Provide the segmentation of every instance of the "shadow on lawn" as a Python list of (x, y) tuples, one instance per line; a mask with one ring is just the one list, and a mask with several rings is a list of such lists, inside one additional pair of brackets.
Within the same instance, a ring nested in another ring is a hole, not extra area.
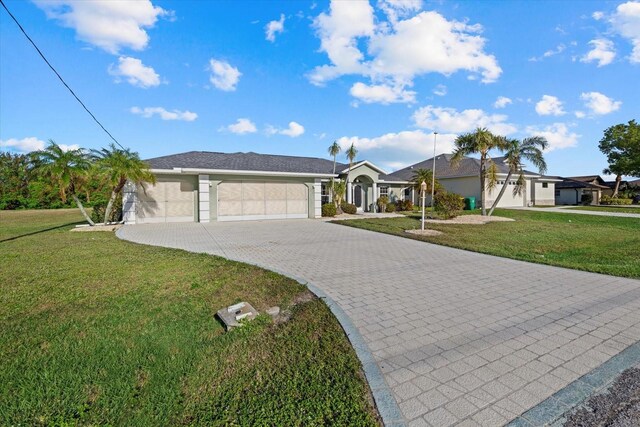
[(50, 231), (63, 228), (74, 225), (83, 224), (83, 221), (76, 221), (78, 222), (73, 222), (57, 226), (44, 229), (31, 232), (16, 236), (10, 237), (4, 239), (0, 239), (0, 243), (16, 240), (21, 238), (30, 236)]

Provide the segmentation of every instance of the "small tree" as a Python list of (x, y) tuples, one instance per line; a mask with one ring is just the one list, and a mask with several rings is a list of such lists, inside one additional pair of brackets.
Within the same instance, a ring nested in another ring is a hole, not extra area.
[(86, 221), (91, 225), (95, 225), (87, 213), (77, 194), (81, 191), (83, 185), (86, 183), (88, 172), (91, 167), (91, 159), (84, 149), (79, 149), (64, 151), (54, 140), (49, 140), (49, 144), (45, 149), (33, 152), (32, 155), (33, 163), (38, 172), (49, 179), (54, 183), (58, 190), (61, 199), (65, 204), (69, 195), (72, 198), (80, 210)]
[[(422, 190), (421, 185), (424, 181), (427, 185), (425, 192), (431, 193), (432, 189), (433, 176), (432, 171), (433, 170), (420, 168), (415, 170), (413, 175), (411, 181), (415, 189), (418, 190), (420, 197), (422, 197)], [(435, 192), (439, 192), (443, 190), (442, 186), (436, 178), (435, 183)]]
[(504, 184), (501, 189), (490, 210), (488, 216), (492, 215), (504, 193), (508, 183), (515, 172), (519, 175), (513, 190), (514, 195), (521, 195), (525, 188), (526, 182), (524, 176), (522, 160), (525, 159), (529, 161), (538, 169), (541, 174), (545, 174), (547, 167), (546, 162), (544, 158), (543, 151), (548, 145), (547, 141), (544, 137), (534, 136), (522, 140), (512, 139), (507, 140), (505, 148), (506, 153), (505, 158), (509, 167), (509, 171)]
[(108, 149), (104, 148), (100, 150), (93, 150), (93, 154), (96, 161), (96, 165), (98, 169), (105, 177), (107, 182), (111, 188), (111, 195), (107, 204), (104, 215), (104, 223), (106, 224), (109, 220), (114, 203), (117, 197), (122, 191), (127, 181), (129, 181), (138, 186), (142, 186), (146, 183), (156, 183), (156, 178), (150, 171), (148, 165), (140, 159), (138, 153), (132, 152), (128, 149), (120, 149), (111, 143)]
[(491, 189), (495, 187), (497, 179), (496, 177), (497, 171), (496, 165), (491, 159), (489, 155), (490, 151), (495, 149), (502, 150), (506, 147), (506, 138), (492, 134), (487, 128), (477, 128), (474, 132), (461, 135), (456, 138), (454, 154), (452, 158), (452, 163), (455, 167), (465, 156), (472, 154), (480, 154), (480, 182), (482, 198), (482, 215), (486, 216), (486, 192), (487, 188)]
[(341, 206), (344, 196), (346, 189), (346, 182), (343, 180), (330, 180), (330, 185), (334, 204), (339, 213), (341, 213)]
[(640, 176), (640, 125), (635, 122), (635, 120), (631, 120), (626, 124), (620, 124), (612, 126), (606, 129), (603, 137), (599, 143), (599, 148), (602, 153), (606, 155), (609, 165), (602, 173), (616, 174), (616, 183), (614, 188), (613, 197), (617, 196), (622, 178), (622, 175)]

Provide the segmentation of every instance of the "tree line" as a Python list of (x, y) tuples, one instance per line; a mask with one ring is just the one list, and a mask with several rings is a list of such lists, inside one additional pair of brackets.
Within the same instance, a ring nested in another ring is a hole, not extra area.
[(125, 184), (129, 181), (138, 185), (157, 182), (147, 164), (140, 159), (139, 154), (128, 149), (119, 148), (112, 144), (107, 148), (96, 150), (77, 149), (63, 150), (54, 140), (50, 140), (44, 149), (25, 154), (0, 153), (0, 209), (45, 209), (77, 206), (89, 224), (94, 225), (94, 221), (85, 209), (85, 205), (92, 206), (102, 214), (97, 220), (108, 224), (114, 217), (114, 207), (122, 194)]

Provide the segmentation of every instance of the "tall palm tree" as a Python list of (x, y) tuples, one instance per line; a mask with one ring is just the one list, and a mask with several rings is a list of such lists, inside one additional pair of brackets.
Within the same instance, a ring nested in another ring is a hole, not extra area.
[(110, 144), (109, 148), (104, 148), (100, 150), (92, 150), (93, 155), (96, 160), (96, 165), (98, 169), (105, 177), (107, 182), (111, 188), (111, 195), (105, 210), (104, 223), (106, 224), (110, 218), (114, 203), (117, 197), (122, 191), (125, 185), (128, 181), (137, 186), (142, 186), (146, 183), (156, 183), (156, 178), (150, 171), (148, 165), (140, 159), (139, 154), (128, 149), (119, 149), (114, 144)]
[(94, 224), (77, 195), (81, 190), (83, 185), (87, 182), (87, 176), (92, 164), (89, 156), (85, 150), (79, 149), (65, 151), (54, 141), (50, 139), (48, 145), (42, 150), (36, 151), (31, 154), (34, 167), (39, 173), (46, 177), (57, 187), (61, 200), (66, 203), (68, 196), (72, 198), (89, 224), (93, 226)]
[(358, 151), (355, 147), (353, 143), (352, 143), (350, 147), (347, 149), (345, 153), (349, 162), (349, 167), (347, 177), (347, 182), (349, 182), (350, 174), (351, 169), (354, 162), (358, 153)]
[(336, 159), (337, 155), (341, 152), (341, 148), (337, 141), (334, 141), (330, 147), (328, 148), (328, 152), (333, 158), (333, 173), (335, 176), (336, 164)]
[(534, 136), (522, 140), (512, 139), (507, 140), (505, 148), (505, 160), (509, 167), (509, 171), (504, 184), (501, 189), (488, 214), (490, 217), (504, 193), (508, 183), (515, 172), (518, 176), (513, 192), (514, 195), (521, 195), (525, 187), (526, 179), (525, 181), (522, 160), (527, 160), (533, 164), (539, 171), (542, 174), (546, 173), (547, 167), (543, 152), (548, 146), (548, 142), (544, 137), (538, 136)]
[[(421, 186), (422, 182), (426, 182), (427, 186), (426, 192), (431, 192), (432, 180), (432, 169), (427, 169), (419, 168), (414, 171), (411, 181), (415, 189), (419, 190), (421, 197)], [(435, 183), (435, 190), (438, 191), (442, 189), (442, 187), (436, 178)]]
[(486, 215), (486, 204), (485, 206), (487, 185), (488, 184), (490, 189), (495, 187), (496, 181), (497, 168), (489, 156), (489, 152), (495, 149), (504, 150), (507, 141), (504, 137), (495, 135), (485, 128), (477, 128), (474, 132), (461, 135), (457, 137), (454, 143), (455, 148), (451, 162), (454, 167), (466, 156), (472, 154), (480, 154), (480, 178), (482, 205), (482, 216)]

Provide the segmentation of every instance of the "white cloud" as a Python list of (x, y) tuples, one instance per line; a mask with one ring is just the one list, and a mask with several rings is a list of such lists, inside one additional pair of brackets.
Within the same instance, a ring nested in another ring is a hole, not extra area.
[[(388, 133), (377, 137), (369, 138), (355, 136), (347, 137), (342, 137), (337, 140), (340, 145), (344, 150), (352, 144), (362, 153), (369, 152), (372, 156), (382, 158), (386, 164), (400, 166), (409, 162), (415, 163), (418, 156), (421, 159), (432, 157), (433, 151), (434, 135), (420, 130), (415, 130), (411, 131), (403, 131), (396, 133)], [(448, 153), (452, 152), (454, 146), (453, 142), (457, 136), (456, 134), (437, 134), (436, 154)]]
[[(46, 147), (47, 143), (35, 137), (27, 137), (21, 139), (11, 138), (7, 140), (0, 140), (0, 148), (8, 148), (21, 153), (26, 153), (34, 151), (42, 150)], [(65, 144), (57, 144), (64, 151), (76, 150), (81, 147), (77, 144), (73, 144), (69, 145)]]
[(616, 52), (612, 41), (605, 39), (595, 39), (588, 42), (593, 48), (579, 60), (582, 62), (588, 63), (596, 61), (598, 62), (598, 67), (601, 67), (610, 64), (616, 56)]
[(565, 123), (556, 123), (541, 128), (533, 126), (528, 126), (525, 132), (532, 136), (540, 136), (545, 137), (549, 145), (545, 151), (549, 152), (553, 150), (573, 147), (578, 144), (578, 139), (581, 135), (571, 132)]
[(550, 115), (559, 116), (567, 113), (563, 110), (563, 104), (557, 97), (548, 95), (543, 95), (542, 99), (536, 103), (535, 107), (535, 111), (540, 115)]
[(130, 109), (131, 114), (132, 113), (146, 118), (150, 118), (157, 115), (163, 120), (167, 120), (192, 121), (196, 120), (198, 116), (197, 114), (189, 111), (181, 111), (176, 109), (169, 111), (161, 107), (146, 107), (142, 109), (136, 106), (135, 106)]
[(217, 88), (224, 91), (235, 91), (240, 77), (243, 74), (237, 69), (225, 61), (213, 59), (210, 59), (208, 69), (211, 73), (210, 78), (210, 82)]
[(605, 115), (615, 111), (619, 109), (622, 103), (621, 101), (616, 101), (599, 92), (590, 92), (586, 93), (582, 93), (580, 97), (585, 103), (585, 107), (589, 109), (593, 115)]
[(285, 16), (282, 13), (279, 20), (274, 20), (269, 22), (265, 27), (265, 36), (267, 40), (271, 42), (275, 42), (275, 38), (277, 33), (283, 33), (284, 29)]
[(586, 115), (587, 114), (582, 111), (575, 111), (575, 113), (574, 113), (577, 119), (578, 118), (584, 118)]
[(611, 24), (616, 32), (630, 41), (633, 47), (629, 60), (632, 63), (640, 63), (640, 2), (636, 1), (628, 1), (617, 6), (616, 11), (612, 16), (610, 20)]
[(254, 133), (258, 130), (255, 125), (252, 121), (247, 118), (239, 118), (236, 122), (225, 127), (220, 128), (219, 131), (228, 131), (237, 134), (241, 135), (250, 133)]
[(517, 129), (515, 125), (506, 122), (508, 116), (497, 114), (488, 114), (480, 109), (468, 109), (459, 112), (452, 108), (447, 108), (435, 107), (430, 105), (416, 110), (412, 117), (416, 126), (445, 133), (459, 133), (470, 132), (479, 127), (483, 128), (486, 127), (491, 131), (501, 135), (506, 135), (514, 133)]
[(499, 96), (494, 103), (493, 106), (498, 109), (501, 108), (505, 108), (507, 105), (512, 104), (512, 100), (510, 98), (503, 96)]
[(35, 137), (27, 137), (21, 139), (11, 138), (7, 140), (0, 140), (0, 147), (5, 148), (10, 148), (18, 152), (22, 152), (23, 153), (45, 149), (45, 142)]
[(145, 66), (140, 59), (129, 57), (119, 57), (117, 66), (111, 64), (108, 69), (108, 73), (116, 78), (116, 82), (120, 82), (123, 77), (128, 83), (134, 86), (145, 88), (154, 87), (160, 85), (160, 77), (152, 67)]
[[(371, 79), (369, 87), (381, 87), (394, 88), (396, 93), (408, 92), (404, 88), (411, 87), (416, 76), (434, 72), (449, 75), (461, 70), (469, 72), (472, 77), (479, 76), (485, 84), (497, 80), (502, 71), (493, 55), (489, 55), (484, 52), (485, 39), (479, 35), (483, 27), (453, 20), (448, 20), (436, 12), (420, 12), (421, 1), (397, 1), (385, 0), (378, 2), (378, 6), (387, 14), (388, 21), (376, 21), (374, 10), (368, 1), (339, 1), (333, 0), (328, 13), (321, 13), (313, 22), (321, 42), (320, 51), (327, 53), (330, 63), (315, 68), (308, 76), (313, 84), (322, 85), (331, 80), (344, 75), (358, 75)], [(413, 96), (393, 98), (398, 102), (413, 102)], [(389, 102), (389, 96), (381, 96), (377, 102)], [(366, 50), (359, 46), (368, 46)]]
[(592, 13), (592, 18), (597, 21), (601, 20), (604, 16), (604, 13), (601, 11), (596, 11)]
[(305, 127), (294, 121), (290, 121), (288, 127), (284, 129), (279, 129), (272, 126), (267, 126), (266, 133), (269, 135), (279, 134), (288, 136), (294, 138), (300, 136), (305, 133)]
[[(530, 62), (537, 62), (542, 61), (547, 58), (558, 55), (565, 51), (568, 47), (564, 43), (560, 43), (553, 49), (548, 50), (544, 52), (541, 56), (528, 58)], [(570, 46), (576, 46), (577, 42), (574, 41), (570, 43)]]
[(122, 48), (130, 48), (134, 50), (143, 50), (148, 45), (149, 39), (146, 29), (152, 28), (160, 17), (172, 17), (173, 13), (152, 4), (150, 0), (141, 0), (130, 2), (108, 1), (35, 0), (36, 5), (44, 11), (49, 19), (54, 19), (60, 22), (63, 26), (74, 29), (78, 38), (113, 54), (117, 54)]
[(438, 96), (445, 96), (447, 93), (447, 88), (445, 85), (439, 84), (433, 89), (433, 93)]
[(367, 85), (361, 82), (357, 82), (350, 88), (350, 93), (353, 97), (358, 99), (365, 103), (379, 103), (384, 104), (404, 102), (415, 102), (415, 98), (416, 92), (403, 90), (403, 86), (390, 86), (385, 84), (377, 85)]

